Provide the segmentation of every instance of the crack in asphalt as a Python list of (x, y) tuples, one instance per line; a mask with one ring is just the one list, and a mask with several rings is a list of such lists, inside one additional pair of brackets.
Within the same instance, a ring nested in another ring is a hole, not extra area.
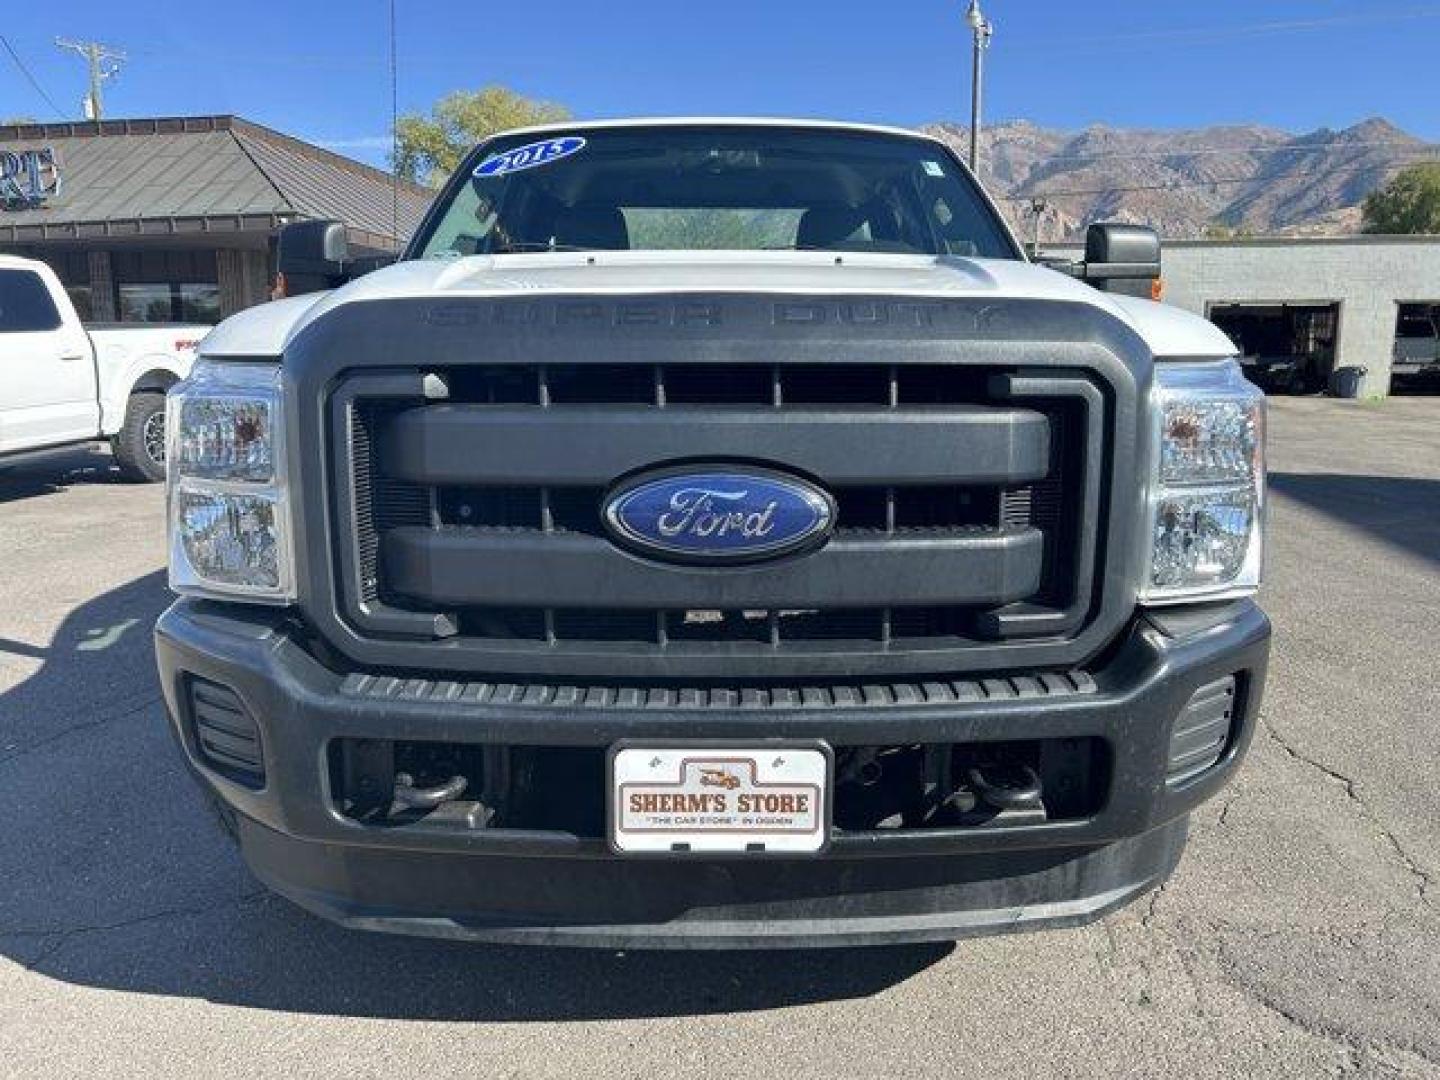
[(1434, 907), (1428, 893), (1434, 879), (1411, 855), (1396, 836), (1381, 820), (1360, 794), (1358, 781), (1307, 755), (1294, 746), (1267, 721), (1262, 720), (1261, 725), (1269, 737), (1290, 758), (1310, 767), (1341, 787), (1349, 799), (1392, 849), (1404, 867), (1414, 880), (1417, 897), (1425, 907)]
[(1415, 1056), (1429, 1065), (1440, 1066), (1440, 1062), (1423, 1047), (1408, 1041), (1384, 1038), (1349, 1030), (1341, 1025), (1309, 1017), (1285, 1006), (1248, 980), (1226, 960), (1222, 951), (1216, 953), (1217, 969), (1222, 979), (1248, 1000), (1302, 1032), (1344, 1048), (1350, 1060), (1349, 1073), (1359, 1073), (1365, 1066), (1364, 1055), (1381, 1049), (1398, 1050)]
[(1145, 913), (1142, 916), (1140, 924), (1142, 928), (1149, 929), (1152, 925), (1156, 917), (1158, 904), (1168, 888), (1169, 879), (1161, 882), (1150, 895)]
[[(1440, 1064), (1424, 1048), (1407, 1041), (1388, 1039), (1350, 1030), (1341, 1025), (1310, 1017), (1287, 1007), (1267, 994), (1263, 987), (1252, 982), (1228, 960), (1221, 942), (1240, 933), (1240, 928), (1212, 919), (1186, 915), (1181, 919), (1188, 924), (1193, 922), (1192, 931), (1203, 929), (1203, 933), (1177, 934), (1173, 928), (1156, 927), (1155, 932), (1169, 942), (1195, 1000), (1195, 1012), (1204, 1020), (1212, 1038), (1219, 1042), (1225, 1034), (1208, 1003), (1206, 987), (1218, 985), (1228, 986), (1250, 1002), (1306, 1035), (1319, 1039), (1343, 1051), (1347, 1057), (1342, 1075), (1359, 1074), (1367, 1067), (1366, 1055), (1382, 1049), (1405, 1052), (1416, 1056), (1429, 1065)], [(1194, 965), (1202, 957), (1211, 960), (1217, 978), (1212, 981)], [(1151, 918), (1162, 890), (1157, 889), (1142, 923)], [(1135, 960), (1147, 974), (1152, 974), (1143, 955)], [(1276, 929), (1262, 936), (1268, 937), (1283, 934), (1284, 930)], [(1192, 943), (1198, 941), (1208, 942), (1203, 948)]]
[(1176, 956), (1183, 974), (1190, 987), (1194, 1002), (1195, 1011), (1203, 1023), (1212, 1043), (1218, 1047), (1223, 1045), (1225, 1036), (1218, 1014), (1211, 1006), (1207, 991), (1205, 980), (1196, 968), (1196, 961), (1201, 957), (1201, 952), (1198, 948), (1185, 946), (1175, 942)]
[(1216, 828), (1226, 826), (1231, 810), (1242, 794), (1239, 788), (1232, 786), (1223, 802), (1215, 823)]
[(1320, 1023), (1282, 1005), (1266, 996), (1259, 988), (1248, 984), (1232, 973), (1228, 976), (1231, 984), (1249, 1000), (1304, 1033), (1338, 1045), (1347, 1051), (1352, 1071), (1358, 1071), (1358, 1060), (1362, 1044), (1371, 1040), (1328, 1024)]
[[(1218, 1045), (1225, 1039), (1224, 1029), (1207, 996), (1208, 988), (1227, 985), (1259, 1008), (1276, 1016), (1305, 1034), (1322, 1040), (1344, 1051), (1347, 1059), (1344, 1075), (1359, 1072), (1363, 1067), (1363, 1048), (1392, 1045), (1316, 1022), (1289, 1010), (1267, 997), (1261, 987), (1252, 984), (1228, 965), (1220, 942), (1237, 932), (1237, 928), (1213, 919), (1186, 915), (1180, 917), (1185, 924), (1191, 924), (1189, 933), (1181, 933), (1174, 927), (1154, 927), (1154, 933), (1168, 943), (1192, 996), (1195, 1014), (1204, 1022), (1209, 1039)], [(1163, 886), (1152, 892), (1148, 907), (1141, 919), (1141, 927), (1149, 927), (1155, 916), (1158, 903), (1165, 890)], [(1133, 961), (1148, 980), (1156, 976), (1143, 946)], [(1219, 977), (1212, 980), (1196, 966), (1202, 958), (1210, 961)], [(1141, 1004), (1149, 1004), (1149, 991), (1141, 990)], [(1393, 1049), (1411, 1049), (1400, 1044), (1393, 1044)], [(1194, 942), (1209, 942), (1205, 947)]]
[(167, 909), (115, 922), (43, 929), (21, 928), (0, 928), (0, 937), (54, 939), (46, 948), (23, 965), (26, 971), (35, 971), (43, 964), (51, 960), (77, 939), (88, 935), (113, 932), (151, 923), (173, 919), (208, 915), (246, 906), (267, 898), (271, 894), (263, 888), (241, 894), (237, 897), (208, 904)]
[[(1154, 925), (1153, 935), (1168, 942), (1195, 997), (1195, 1009), (1216, 1037), (1222, 1037), (1221, 1028), (1207, 1009), (1206, 989), (1225, 984), (1255, 1005), (1305, 1034), (1333, 1045), (1347, 1053), (1343, 1076), (1373, 1071), (1376, 1056), (1384, 1051), (1413, 1055), (1427, 1066), (1440, 1067), (1440, 1060), (1425, 1046), (1405, 1038), (1395, 1038), (1354, 1030), (1341, 1022), (1308, 1015), (1284, 1005), (1242, 971), (1227, 954), (1225, 944), (1244, 936), (1244, 928), (1217, 919), (1193, 914), (1179, 915), (1180, 925)], [(1151, 925), (1165, 887), (1153, 891), (1140, 923), (1143, 928)], [(1143, 944), (1139, 954), (1129, 959), (1148, 977), (1154, 977)], [(1212, 979), (1196, 968), (1196, 960), (1211, 960), (1216, 977)], [(1274, 928), (1259, 935), (1263, 938), (1282, 937), (1291, 931), (1285, 928)], [(1359, 938), (1338, 935), (1338, 939), (1355, 945)], [(1123, 960), (1117, 948), (1116, 962)]]
[(148, 709), (163, 701), (163, 696), (155, 694), (138, 703), (121, 709), (113, 713), (103, 714), (97, 718), (61, 729), (31, 743), (23, 745), (17, 744), (13, 751), (0, 756), (0, 766), (34, 753), (72, 735), (124, 720)]

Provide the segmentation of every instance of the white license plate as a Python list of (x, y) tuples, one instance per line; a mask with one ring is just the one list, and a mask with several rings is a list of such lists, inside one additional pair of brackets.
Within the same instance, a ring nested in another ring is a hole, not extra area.
[(611, 841), (615, 851), (630, 853), (814, 853), (828, 843), (831, 756), (827, 748), (813, 745), (757, 747), (672, 746), (664, 748), (627, 746), (613, 752), (611, 762)]

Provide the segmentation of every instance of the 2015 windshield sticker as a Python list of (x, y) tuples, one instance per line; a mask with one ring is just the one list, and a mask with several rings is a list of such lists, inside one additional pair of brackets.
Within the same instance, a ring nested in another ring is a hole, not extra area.
[(475, 168), (473, 175), (477, 177), (495, 177), (550, 164), (580, 152), (587, 145), (587, 140), (577, 135), (540, 141), (490, 156)]

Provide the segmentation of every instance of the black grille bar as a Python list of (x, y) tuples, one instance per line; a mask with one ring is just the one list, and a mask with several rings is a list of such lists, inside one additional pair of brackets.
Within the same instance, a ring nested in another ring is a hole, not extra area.
[[(393, 489), (393, 513), (376, 524), (381, 530), (408, 524), (536, 530), (543, 533), (572, 532), (603, 536), (602, 507), (606, 489), (602, 487), (523, 487), (439, 488), (433, 522), (418, 496), (427, 490), (413, 484), (376, 478), (376, 501), (385, 507)], [(869, 531), (897, 535), (909, 530), (1011, 527), (1020, 528), (1054, 518), (1046, 518), (1042, 487), (1036, 518), (1029, 515), (1030, 502), (1019, 504), (1016, 500), (1029, 497), (1031, 486), (1014, 489), (966, 488), (943, 484), (918, 487), (846, 487), (829, 489), (837, 508), (836, 524), (842, 533)]]
[(829, 485), (1019, 484), (1045, 477), (1050, 463), (1049, 422), (1045, 414), (1032, 409), (953, 406), (909, 410), (871, 409), (637, 408), (446, 405), (407, 409), (386, 423), (381, 433), (379, 461), (385, 476), (429, 485), (603, 485), (633, 471), (676, 460), (756, 460), (774, 462), (824, 480)]
[(605, 540), (581, 534), (552, 534), (522, 529), (404, 527), (392, 530), (381, 539), (385, 586), (398, 595), (425, 603), (460, 606), (486, 604), (547, 607), (586, 606), (609, 608), (856, 608), (918, 604), (1001, 604), (1033, 595), (1039, 587), (1044, 537), (1037, 529), (946, 529), (840, 534), (818, 552), (788, 560), (726, 569), (649, 563), (626, 554)]

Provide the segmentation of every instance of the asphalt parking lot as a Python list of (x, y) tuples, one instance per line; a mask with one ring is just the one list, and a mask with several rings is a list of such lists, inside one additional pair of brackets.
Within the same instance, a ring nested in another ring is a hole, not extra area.
[(1190, 848), (1170, 885), (1090, 928), (942, 946), (803, 953), (694, 955), (530, 951), (356, 935), (316, 920), (261, 891), (205, 814), (166, 732), (153, 667), (149, 627), (165, 603), (161, 490), (123, 485), (98, 452), (0, 472), (0, 1056), (0, 1076), (749, 1076), (1319, 1076), (1332, 1074), (1440, 1076), (1440, 398), (1403, 398), (1376, 407), (1318, 399), (1279, 399), (1272, 410), (1272, 542), (1265, 601), (1277, 627), (1263, 726), (1238, 783), (1196, 815)]

